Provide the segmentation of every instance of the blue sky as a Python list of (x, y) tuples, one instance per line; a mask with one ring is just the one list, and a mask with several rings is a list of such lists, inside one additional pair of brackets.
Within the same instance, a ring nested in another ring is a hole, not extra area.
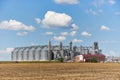
[(98, 42), (100, 47), (105, 55), (116, 56), (120, 56), (120, 35), (119, 37), (120, 31), (120, 1), (118, 0), (0, 0), (0, 60), (10, 60), (10, 52), (13, 48), (18, 47), (28, 46), (35, 45), (44, 45), (48, 44), (48, 40), (51, 40), (54, 45), (60, 43), (58, 42), (62, 41), (64, 45), (68, 45), (69, 42), (72, 41), (73, 45), (80, 46), (80, 45), (87, 46), (92, 46), (94, 41)]

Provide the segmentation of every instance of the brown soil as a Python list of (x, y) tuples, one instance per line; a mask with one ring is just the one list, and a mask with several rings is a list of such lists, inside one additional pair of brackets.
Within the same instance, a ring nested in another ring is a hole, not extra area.
[(0, 80), (120, 80), (120, 64), (118, 63), (4, 63), (0, 64)]

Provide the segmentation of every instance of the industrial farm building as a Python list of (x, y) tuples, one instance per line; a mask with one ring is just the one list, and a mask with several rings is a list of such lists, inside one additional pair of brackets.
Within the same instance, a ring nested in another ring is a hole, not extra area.
[(105, 60), (105, 56), (102, 53), (98, 46), (98, 43), (96, 42), (94, 42), (93, 46), (88, 47), (84, 47), (82, 46), (78, 47), (76, 46), (72, 47), (72, 42), (70, 42), (69, 46), (63, 46), (62, 42), (60, 42), (60, 45), (51, 45), (51, 41), (49, 41), (48, 45), (35, 46), (23, 47), (18, 47), (13, 50), (11, 54), (11, 57), (12, 61), (45, 61), (54, 60), (58, 60), (58, 58), (63, 58), (64, 62), (70, 61), (73, 62), (75, 61), (76, 62), (80, 61), (76, 59), (78, 57), (76, 56), (83, 55), (79, 58), (83, 60), (79, 60), (82, 61), (87, 61), (93, 57), (94, 57), (98, 60), (97, 61), (101, 62), (99, 61), (103, 61)]

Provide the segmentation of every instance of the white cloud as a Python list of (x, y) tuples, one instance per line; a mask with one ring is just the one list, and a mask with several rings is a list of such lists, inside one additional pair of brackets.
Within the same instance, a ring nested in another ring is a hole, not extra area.
[(27, 32), (19, 32), (15, 35), (21, 36), (25, 36), (29, 33)]
[(79, 0), (54, 0), (56, 3), (61, 4), (78, 4), (79, 2)]
[(102, 40), (104, 41), (100, 41), (100, 43), (105, 44), (120, 44), (120, 41), (114, 40)]
[(66, 36), (70, 33), (66, 32), (61, 32), (61, 33), (62, 36)]
[(103, 10), (101, 9), (98, 10), (99, 13), (103, 13)]
[(97, 15), (99, 15), (103, 13), (103, 10), (102, 9), (94, 10), (90, 9), (88, 9), (84, 11), (88, 14)]
[(81, 33), (82, 36), (89, 37), (93, 35), (89, 33), (85, 31)]
[(86, 13), (94, 15), (98, 15), (98, 13), (97, 12), (92, 10), (93, 9), (89, 9), (85, 11)]
[(32, 26), (28, 26), (24, 24), (21, 22), (14, 20), (10, 20), (8, 21), (4, 21), (0, 22), (0, 29), (9, 30), (21, 30), (34, 31), (36, 29)]
[(11, 52), (15, 49), (13, 48), (6, 48), (7, 53), (8, 52)]
[(98, 8), (99, 7), (105, 3), (105, 1), (103, 0), (95, 0), (97, 1), (94, 0), (92, 3), (94, 6)]
[(70, 34), (71, 36), (75, 36), (77, 32), (78, 31), (74, 31), (70, 32)]
[(115, 12), (115, 15), (120, 15), (120, 12)]
[(112, 56), (114, 56), (118, 54), (118, 53), (112, 50), (111, 49), (108, 53)]
[(109, 27), (102, 25), (100, 29), (104, 31), (109, 31), (111, 29)]
[(80, 28), (75, 24), (70, 25), (72, 26), (72, 30), (78, 30)]
[(55, 28), (60, 27), (69, 27), (70, 26), (72, 21), (72, 17), (64, 13), (59, 13), (52, 11), (47, 11), (47, 12), (44, 17), (44, 18), (41, 22), (41, 23), (43, 26), (43, 28), (46, 28), (55, 27), (53, 28), (57, 27)]
[(116, 1), (114, 0), (94, 0), (92, 3), (92, 5), (96, 7), (97, 8), (98, 8), (105, 5), (112, 5), (116, 4)]
[(83, 41), (84, 40), (73, 39), (72, 42), (75, 43), (82, 43)]
[(8, 53), (6, 50), (0, 50), (0, 54), (3, 54)]
[(56, 41), (62, 42), (62, 41), (66, 40), (66, 37), (64, 36), (55, 36), (52, 38)]
[(114, 0), (110, 0), (108, 1), (110, 5), (113, 5), (117, 2)]
[(0, 54), (3, 54), (10, 53), (15, 49), (13, 48), (5, 48), (7, 49), (0, 50)]
[(41, 19), (39, 18), (35, 18), (36, 21), (39, 25), (41, 23)]
[(49, 35), (54, 35), (54, 32), (47, 32), (44, 34)]
[(36, 43), (32, 42), (31, 44), (32, 46), (36, 46)]

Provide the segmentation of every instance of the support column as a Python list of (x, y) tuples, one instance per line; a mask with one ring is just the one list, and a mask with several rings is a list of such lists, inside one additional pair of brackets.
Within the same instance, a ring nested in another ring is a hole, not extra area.
[(51, 41), (49, 39), (48, 48), (48, 60), (51, 60)]

